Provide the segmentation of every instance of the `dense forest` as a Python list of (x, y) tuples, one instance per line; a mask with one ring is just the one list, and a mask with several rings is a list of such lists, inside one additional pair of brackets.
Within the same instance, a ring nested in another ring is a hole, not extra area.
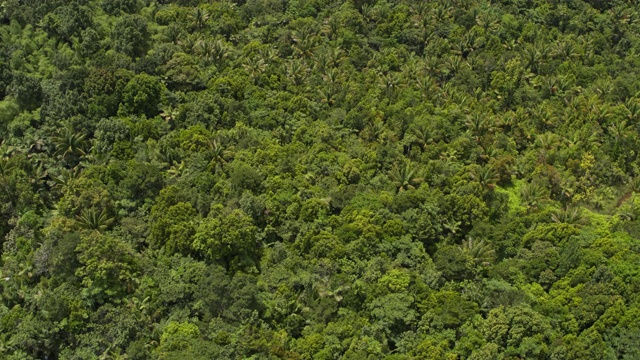
[(0, 7), (0, 359), (286, 359), (293, 360), (368, 359), (640, 359), (640, 6), (634, 1), (572, 0), (4, 0)]

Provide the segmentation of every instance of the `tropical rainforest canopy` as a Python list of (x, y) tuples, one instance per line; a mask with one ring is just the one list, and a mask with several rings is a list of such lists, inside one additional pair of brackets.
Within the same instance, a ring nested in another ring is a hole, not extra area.
[(635, 1), (573, 0), (224, 0), (5, 0), (0, 9), (0, 359), (395, 359), (640, 359), (640, 8)]

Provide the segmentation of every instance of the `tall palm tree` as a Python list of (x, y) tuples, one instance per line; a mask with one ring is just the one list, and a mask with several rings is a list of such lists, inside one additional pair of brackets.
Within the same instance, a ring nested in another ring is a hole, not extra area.
[(80, 178), (81, 172), (80, 167), (76, 167), (71, 169), (63, 169), (58, 177), (54, 177), (53, 180), (54, 184), (53, 188), (64, 188), (70, 186), (72, 182)]
[(259, 85), (261, 75), (264, 73), (268, 65), (262, 58), (252, 57), (248, 57), (243, 67), (247, 72), (252, 79), (255, 85)]
[(538, 69), (538, 65), (540, 64), (542, 56), (538, 50), (535, 46), (531, 44), (527, 44), (521, 53), (521, 57), (523, 60), (524, 67), (537, 74)]
[(212, 44), (210, 56), (211, 56), (216, 66), (221, 66), (227, 58), (228, 59), (231, 55), (231, 49), (229, 45), (225, 41), (221, 39), (216, 39)]
[(178, 178), (183, 175), (186, 171), (187, 170), (184, 161), (182, 161), (178, 163), (174, 163), (167, 171), (171, 178)]
[(60, 156), (64, 159), (68, 157), (79, 157), (86, 154), (85, 147), (87, 143), (85, 135), (76, 131), (71, 126), (67, 126), (62, 129), (52, 138), (56, 148), (55, 155)]
[(200, 7), (196, 7), (189, 15), (189, 19), (191, 23), (191, 26), (196, 29), (202, 29), (206, 24), (210, 18), (210, 14), (206, 11)]
[(5, 193), (11, 201), (12, 204), (15, 204), (15, 195), (13, 190), (10, 189), (12, 188), (10, 185), (9, 176), (17, 166), (13, 158), (7, 157), (0, 157), (0, 183)]
[(308, 77), (309, 69), (302, 60), (298, 59), (294, 59), (287, 62), (285, 66), (286, 75), (290, 82), (296, 87), (297, 87), (305, 83)]
[(116, 220), (108, 216), (107, 212), (103, 209), (99, 212), (94, 209), (83, 209), (80, 216), (76, 217), (76, 221), (81, 228), (88, 230), (92, 230), (100, 232), (107, 230), (110, 225)]
[(640, 193), (640, 176), (637, 176), (632, 179), (629, 185), (629, 190), (633, 192)]
[(482, 28), (483, 28), (485, 32), (492, 32), (498, 29), (500, 25), (499, 22), (499, 16), (496, 12), (493, 7), (485, 7), (476, 17), (476, 24)]
[(14, 168), (16, 168), (16, 165), (14, 160), (13, 162), (13, 158), (5, 157), (1, 157), (0, 160), (0, 175), (1, 177), (5, 177), (9, 175)]
[(341, 26), (340, 22), (336, 16), (334, 16), (324, 21), (321, 32), (326, 35), (330, 40), (335, 40), (341, 27)]
[(398, 192), (403, 192), (403, 191), (416, 189), (424, 180), (424, 178), (420, 177), (417, 170), (413, 168), (408, 164), (405, 164), (401, 166), (395, 165), (389, 172), (389, 176), (392, 181)]
[(410, 132), (413, 137), (413, 142), (419, 145), (422, 151), (426, 150), (428, 145), (434, 142), (432, 134), (432, 129), (427, 125), (422, 123), (418, 123), (411, 127)]
[(548, 154), (558, 146), (560, 140), (556, 134), (550, 132), (546, 132), (537, 136), (535, 143), (539, 149), (539, 162), (546, 163)]
[(379, 77), (380, 81), (380, 87), (384, 89), (386, 94), (387, 98), (391, 98), (395, 95), (397, 90), (401, 83), (401, 78), (398, 72), (389, 72), (388, 73)]
[(183, 36), (182, 36), (178, 42), (178, 45), (180, 45), (183, 51), (186, 53), (192, 54), (196, 49), (196, 44), (200, 41), (200, 37), (196, 34), (187, 34)]
[(163, 144), (158, 147), (157, 152), (158, 157), (161, 161), (166, 163), (170, 166), (180, 161), (181, 157), (177, 149), (174, 148), (165, 144)]
[(333, 286), (332, 285), (327, 277), (321, 279), (318, 283), (314, 284), (318, 294), (322, 298), (326, 297), (330, 297), (334, 298), (337, 302), (341, 302), (343, 299), (343, 294), (351, 289), (351, 286), (347, 285)]
[(213, 62), (213, 58), (214, 46), (212, 41), (207, 39), (200, 39), (195, 43), (194, 48), (194, 52), (198, 55), (204, 60), (207, 65)]
[(570, 40), (561, 41), (559, 40), (555, 45), (551, 53), (552, 56), (565, 60), (568, 60), (579, 56), (580, 54), (579, 50), (574, 42)]
[(523, 185), (520, 190), (520, 195), (522, 203), (529, 209), (536, 209), (543, 202), (546, 197), (546, 190), (543, 186), (536, 182), (534, 182), (527, 184)]
[(417, 89), (421, 90), (423, 94), (428, 94), (432, 93), (436, 86), (436, 83), (433, 78), (429, 75), (419, 76), (415, 83)]
[(585, 219), (582, 214), (581, 209), (575, 208), (566, 207), (566, 208), (557, 210), (552, 213), (551, 218), (553, 222), (559, 223), (563, 223), (576, 225), (580, 225), (584, 223)]
[(488, 266), (495, 258), (495, 251), (489, 244), (485, 243), (484, 239), (479, 241), (476, 240), (471, 237), (467, 237), (467, 239), (462, 241), (462, 244), (460, 245), (460, 249), (471, 257), (476, 264), (480, 264), (484, 266)]
[(483, 187), (491, 190), (495, 187), (498, 177), (496, 173), (492, 168), (488, 167), (479, 167), (470, 174), (471, 179), (477, 182)]
[(627, 117), (629, 117), (627, 118), (635, 123), (639, 120), (640, 120), (640, 100), (639, 102), (637, 98), (630, 98), (632, 99), (628, 99), (625, 103), (625, 109), (628, 113)]
[(303, 29), (293, 33), (292, 38), (294, 43), (292, 46), (294, 52), (303, 58), (313, 58), (316, 47), (318, 40), (317, 36), (308, 29)]
[(330, 68), (321, 76), (324, 82), (324, 86), (321, 90), (323, 97), (323, 101), (330, 104), (334, 102), (337, 95), (339, 95), (342, 88), (342, 85), (345, 79), (345, 75), (339, 69), (335, 68)]
[(377, 119), (370, 122), (362, 132), (362, 136), (369, 141), (375, 141), (383, 145), (389, 138), (394, 138), (392, 130), (389, 129), (383, 121)]
[(222, 145), (220, 139), (214, 139), (208, 142), (208, 153), (211, 160), (209, 165), (214, 171), (218, 168), (224, 167), (228, 161), (234, 154), (230, 149)]
[(465, 124), (467, 128), (471, 133), (478, 142), (481, 137), (485, 135), (490, 129), (490, 124), (487, 120), (485, 116), (475, 113), (473, 116), (469, 115), (465, 121)]

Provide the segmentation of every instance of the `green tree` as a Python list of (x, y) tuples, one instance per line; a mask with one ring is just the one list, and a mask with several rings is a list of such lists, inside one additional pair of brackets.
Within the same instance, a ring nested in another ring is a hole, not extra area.
[(241, 268), (252, 265), (255, 265), (260, 253), (260, 240), (257, 228), (250, 217), (240, 210), (235, 210), (228, 214), (205, 218), (201, 223), (196, 232), (193, 243), (193, 249), (212, 261), (219, 261), (227, 268)]
[(114, 50), (125, 54), (132, 57), (138, 57), (143, 56), (147, 51), (149, 46), (150, 36), (147, 22), (145, 18), (137, 14), (131, 15), (127, 14), (118, 18), (113, 27), (110, 34)]
[(82, 283), (85, 288), (85, 293), (88, 298), (98, 303), (102, 303), (124, 295), (128, 292), (132, 292), (138, 268), (138, 257), (130, 246), (122, 240), (109, 235), (102, 235), (97, 232), (92, 232), (82, 236), (76, 250), (78, 258), (81, 265), (76, 271), (76, 275), (82, 278)]
[(159, 114), (160, 111), (159, 106), (161, 102), (165, 88), (162, 84), (156, 77), (145, 74), (139, 74), (132, 78), (123, 89), (122, 98), (118, 112), (119, 114), (128, 115), (132, 114), (137, 115), (145, 115), (148, 117), (153, 117)]

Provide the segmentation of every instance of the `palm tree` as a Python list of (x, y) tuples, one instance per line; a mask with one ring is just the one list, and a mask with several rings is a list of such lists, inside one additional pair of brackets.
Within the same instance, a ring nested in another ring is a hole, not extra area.
[(92, 230), (96, 231), (101, 232), (105, 231), (115, 220), (114, 218), (110, 218), (104, 209), (99, 212), (94, 209), (88, 209), (90, 210), (83, 209), (80, 216), (76, 217), (76, 220), (80, 227), (87, 230)]
[(535, 46), (531, 44), (527, 44), (524, 49), (521, 53), (521, 57), (524, 61), (523, 62), (525, 69), (528, 69), (533, 72), (537, 74), (538, 66), (541, 61), (541, 54)]
[(62, 129), (52, 138), (56, 148), (55, 155), (60, 156), (64, 159), (70, 156), (74, 157), (75, 156), (79, 157), (86, 154), (84, 149), (86, 145), (86, 140), (85, 135), (75, 131), (71, 126), (67, 126)]
[(1, 140), (3, 141), (0, 141), (1, 145), (0, 146), (0, 158), (8, 158), (12, 156), (16, 151), (16, 147), (8, 145), (5, 140)]
[(424, 66), (429, 75), (434, 76), (438, 76), (441, 72), (444, 67), (445, 66), (444, 61), (441, 57), (437, 56), (429, 56), (425, 58)]
[(473, 259), (474, 263), (483, 265), (484, 266), (488, 266), (495, 258), (495, 251), (490, 245), (485, 243), (484, 239), (479, 241), (474, 240), (472, 237), (467, 237), (467, 239), (462, 241), (460, 248), (462, 251), (466, 253)]
[(416, 81), (416, 86), (420, 91), (421, 89), (424, 94), (430, 94), (436, 86), (436, 84), (434, 80), (431, 76), (427, 75), (426, 75), (419, 77)]
[(54, 188), (64, 188), (70, 186), (72, 182), (80, 178), (81, 172), (80, 167), (76, 167), (72, 169), (63, 169), (58, 177), (53, 178)]
[(323, 102), (331, 104), (336, 100), (336, 96), (339, 95), (342, 88), (342, 84), (345, 78), (344, 74), (340, 70), (336, 68), (329, 68), (322, 76), (323, 81), (325, 86), (320, 90), (323, 98)]
[(462, 59), (467, 59), (470, 53), (475, 50), (474, 45), (476, 40), (471, 32), (467, 32), (457, 43), (453, 44), (453, 50), (455, 54), (460, 55)]
[(633, 198), (630, 203), (625, 203), (622, 207), (620, 200), (618, 203), (619, 208), (616, 215), (620, 218), (625, 221), (633, 221), (637, 219), (637, 209), (634, 202)]
[(471, 179), (475, 180), (477, 182), (484, 188), (493, 189), (498, 179), (496, 172), (492, 168), (488, 167), (479, 167), (470, 174)]
[(195, 43), (194, 48), (195, 53), (203, 58), (206, 64), (210, 64), (213, 60), (213, 42), (209, 40), (201, 39)]
[(260, 48), (259, 48), (257, 52), (262, 60), (268, 65), (268, 66), (280, 61), (280, 58), (277, 49), (271, 46), (264, 46)]
[(45, 180), (48, 175), (48, 173), (44, 166), (41, 162), (35, 161), (35, 163), (31, 162), (30, 181), (33, 185), (37, 185), (41, 183)]
[(551, 218), (553, 222), (560, 223), (564, 223), (568, 224), (579, 225), (584, 223), (585, 219), (582, 214), (581, 209), (575, 208), (566, 207), (566, 208), (557, 210), (552, 213)]
[(30, 134), (25, 134), (25, 136), (21, 139), (20, 144), (20, 148), (22, 152), (26, 152), (30, 158), (34, 153), (42, 152), (47, 150), (47, 146), (45, 141), (41, 137)]
[(570, 40), (564, 41), (558, 41), (553, 49), (551, 53), (552, 56), (557, 57), (564, 60), (568, 60), (575, 57), (579, 56), (579, 50), (576, 46), (574, 42)]
[(632, 179), (629, 185), (629, 190), (633, 192), (640, 193), (640, 176), (637, 176)]
[(452, 55), (450, 56), (449, 56), (446, 62), (447, 66), (446, 69), (449, 76), (453, 76), (459, 72), (464, 68), (468, 68), (470, 67), (469, 63), (464, 60), (461, 56), (456, 55)]
[(210, 55), (216, 65), (216, 66), (220, 66), (231, 54), (231, 49), (222, 39), (218, 39), (212, 43), (211, 51)]
[(254, 58), (248, 57), (243, 67), (247, 72), (252, 79), (255, 85), (259, 85), (261, 75), (263, 74), (266, 69), (268, 65), (262, 58), (252, 57)]
[(326, 35), (330, 40), (334, 40), (336, 38), (341, 27), (340, 23), (337, 17), (334, 16), (324, 21), (321, 32)]
[(173, 107), (169, 106), (170, 107), (162, 108), (161, 111), (159, 115), (164, 121), (170, 124), (180, 115), (180, 111), (177, 109)]
[(632, 99), (628, 99), (625, 103), (625, 109), (627, 110), (628, 114), (627, 116), (629, 120), (634, 121), (632, 122), (637, 123), (640, 118), (640, 103), (637, 98), (630, 98)]
[(370, 122), (362, 132), (362, 136), (369, 141), (375, 141), (381, 144), (383, 144), (391, 138), (394, 138), (392, 130), (389, 129), (383, 121), (377, 119)]
[(182, 176), (186, 171), (186, 167), (184, 161), (182, 161), (178, 163), (174, 163), (167, 171), (167, 172), (172, 178), (176, 178)]
[(559, 143), (559, 139), (556, 134), (549, 132), (541, 134), (536, 138), (535, 144), (539, 147), (539, 163), (546, 163), (549, 152), (555, 149)]
[(161, 161), (165, 162), (169, 165), (172, 165), (177, 162), (181, 160), (181, 157), (178, 151), (174, 148), (165, 144), (159, 146), (157, 150), (157, 154)]
[(222, 167), (226, 165), (229, 158), (235, 154), (231, 150), (224, 147), (221, 143), (219, 139), (214, 139), (208, 143), (208, 152), (211, 159), (209, 166), (215, 171), (218, 167)]
[(443, 228), (449, 231), (450, 233), (455, 235), (457, 232), (461, 230), (460, 226), (462, 225), (461, 221), (453, 220), (449, 219), (445, 219), (442, 224)]
[(408, 164), (406, 164), (402, 166), (394, 165), (394, 166), (389, 173), (389, 176), (392, 181), (398, 192), (402, 192), (408, 190), (413, 190), (417, 188), (425, 179), (417, 175), (419, 173)]
[(351, 286), (347, 285), (342, 285), (335, 287), (331, 285), (329, 280), (326, 276), (325, 278), (321, 279), (318, 283), (314, 284), (318, 294), (321, 298), (328, 297), (333, 297), (337, 302), (341, 302), (343, 299), (343, 293), (351, 289)]
[(308, 77), (309, 69), (304, 63), (304, 62), (298, 59), (294, 59), (286, 63), (285, 67), (286, 75), (290, 82), (296, 87), (297, 87), (305, 83)]
[(431, 129), (427, 124), (419, 123), (410, 128), (410, 132), (413, 137), (413, 142), (419, 145), (422, 151), (426, 150), (428, 145), (434, 142)]
[(380, 85), (385, 91), (387, 98), (392, 98), (396, 92), (396, 90), (401, 83), (401, 78), (399, 74), (395, 72), (388, 72), (388, 73), (379, 77), (381, 83)]
[(477, 113), (472, 116), (468, 116), (465, 122), (466, 127), (471, 133), (478, 142), (481, 137), (485, 135), (490, 129), (489, 123), (483, 115)]
[(487, 163), (492, 159), (498, 156), (499, 152), (492, 143), (491, 145), (484, 146), (480, 145), (481, 154), (480, 152), (479, 158), (482, 162), (486, 164)]
[(6, 157), (1, 157), (0, 160), (0, 175), (1, 177), (5, 177), (9, 175), (14, 168), (16, 168), (16, 165), (12, 158)]
[(210, 14), (206, 11), (200, 8), (201, 7), (197, 7), (189, 14), (189, 18), (191, 22), (191, 26), (196, 29), (200, 29), (204, 27), (210, 18)]
[(624, 141), (625, 138), (632, 133), (632, 127), (628, 123), (626, 119), (617, 119), (612, 122), (612, 124), (607, 127), (608, 132), (613, 136), (614, 140), (614, 144), (620, 145), (620, 142)]
[(0, 157), (0, 182), (5, 193), (10, 199), (12, 204), (15, 204), (15, 195), (11, 188), (8, 177), (17, 166), (13, 158), (5, 157)]
[(538, 53), (540, 61), (544, 62), (550, 58), (552, 53), (552, 49), (547, 42), (541, 41), (535, 45), (537, 53)]
[(529, 209), (535, 209), (543, 202), (546, 197), (546, 190), (543, 186), (536, 182), (534, 182), (527, 184), (523, 185), (520, 191), (521, 200), (524, 205)]
[(332, 47), (327, 49), (325, 53), (327, 58), (327, 60), (329, 67), (339, 67), (347, 58), (344, 52), (339, 45), (335, 47)]
[(178, 45), (180, 45), (184, 52), (189, 54), (193, 53), (196, 48), (196, 45), (200, 39), (197, 34), (186, 34), (185, 36), (181, 37), (179, 41), (178, 40)]
[(492, 32), (496, 30), (500, 26), (499, 21), (499, 16), (496, 12), (493, 7), (488, 8), (484, 8), (482, 12), (479, 13), (476, 17), (476, 21), (477, 25), (484, 29), (485, 32)]
[(295, 32), (292, 37), (294, 43), (292, 47), (295, 53), (304, 58), (314, 58), (314, 51), (316, 47), (318, 40), (317, 36), (312, 33), (310, 29), (304, 29)]

